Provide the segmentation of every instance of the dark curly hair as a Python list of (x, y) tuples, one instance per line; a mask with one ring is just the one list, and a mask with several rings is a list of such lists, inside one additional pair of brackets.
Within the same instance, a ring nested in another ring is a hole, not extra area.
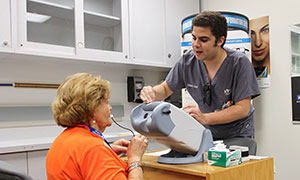
[(225, 17), (218, 12), (214, 11), (204, 11), (197, 15), (192, 21), (192, 28), (193, 30), (194, 26), (199, 27), (209, 27), (212, 33), (216, 38), (215, 45), (216, 45), (218, 40), (219, 40), (223, 35), (225, 39), (221, 47), (223, 47), (225, 43), (227, 35), (227, 22)]

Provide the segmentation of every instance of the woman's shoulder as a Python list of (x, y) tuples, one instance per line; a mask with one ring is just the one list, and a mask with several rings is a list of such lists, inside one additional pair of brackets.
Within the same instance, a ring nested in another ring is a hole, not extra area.
[(75, 146), (78, 148), (86, 148), (84, 149), (92, 148), (95, 146), (100, 146), (104, 145), (103, 140), (102, 138), (95, 134), (89, 131), (89, 129), (85, 127), (77, 126), (75, 127), (67, 128), (61, 135), (61, 139), (59, 140), (63, 143), (66, 143), (72, 145), (70, 146)]

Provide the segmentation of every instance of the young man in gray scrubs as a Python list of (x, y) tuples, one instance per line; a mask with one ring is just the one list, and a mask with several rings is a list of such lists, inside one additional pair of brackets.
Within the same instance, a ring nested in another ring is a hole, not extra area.
[(182, 108), (188, 113), (212, 132), (214, 140), (218, 140), (223, 139), (226, 145), (245, 145), (249, 147), (249, 154), (256, 154), (256, 143), (253, 144), (254, 132), (254, 109), (250, 100), (260, 95), (260, 93), (254, 70), (248, 58), (242, 53), (223, 47), (226, 40), (227, 32), (227, 25), (226, 18), (217, 12), (209, 11), (205, 11), (196, 16), (192, 22), (192, 37), (193, 35), (192, 45), (193, 49), (184, 54), (170, 71), (164, 82), (153, 87), (149, 86), (145, 86), (142, 90), (140, 96), (142, 100), (148, 103), (166, 98), (176, 91), (186, 88), (198, 105), (188, 105)]

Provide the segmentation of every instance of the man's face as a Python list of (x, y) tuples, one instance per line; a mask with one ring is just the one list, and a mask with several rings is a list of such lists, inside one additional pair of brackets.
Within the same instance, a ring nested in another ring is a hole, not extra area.
[(223, 41), (218, 40), (217, 45), (215, 45), (216, 38), (215, 37), (212, 33), (209, 27), (202, 27), (194, 26), (193, 29), (192, 34), (193, 38), (192, 42), (192, 46), (197, 59), (202, 60), (210, 60), (215, 58), (217, 54), (217, 50), (218, 50)]

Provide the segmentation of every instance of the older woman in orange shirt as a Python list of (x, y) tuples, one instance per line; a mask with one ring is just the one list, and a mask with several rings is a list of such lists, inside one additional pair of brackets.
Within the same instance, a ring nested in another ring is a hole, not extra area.
[[(98, 76), (94, 76), (86, 73), (79, 73), (68, 77), (60, 86), (58, 89), (56, 98), (53, 102), (52, 109), (55, 121), (58, 125), (66, 128), (55, 140), (51, 146), (47, 155), (46, 164), (47, 176), (49, 180), (64, 180), (68, 179), (77, 180), (81, 179), (88, 180), (104, 179), (107, 180), (139, 180), (143, 179), (143, 174), (141, 166), (141, 160), (147, 146), (144, 135), (136, 135), (130, 142), (124, 139), (122, 139), (110, 144), (107, 142), (102, 134), (107, 126), (111, 125), (110, 115), (111, 107), (108, 102), (110, 94), (109, 82), (102, 79)], [(124, 162), (117, 154), (127, 152), (128, 163)]]

